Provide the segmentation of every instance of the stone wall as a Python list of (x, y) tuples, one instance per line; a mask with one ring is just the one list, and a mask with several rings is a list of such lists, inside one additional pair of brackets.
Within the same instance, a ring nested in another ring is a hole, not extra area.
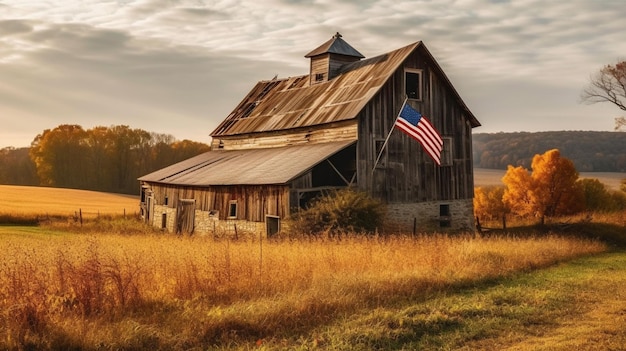
[[(464, 230), (473, 231), (475, 230), (472, 199), (464, 200), (440, 201), (415, 203), (387, 204), (387, 217), (388, 221), (387, 230), (406, 232), (412, 232), (415, 226), (416, 232), (440, 232)], [(447, 207), (448, 215), (441, 215), (442, 211), (442, 206)]]
[[(196, 210), (194, 221), (194, 234), (203, 235), (208, 235), (216, 237), (235, 237), (239, 238), (252, 237), (258, 237), (260, 234), (265, 235), (265, 222), (253, 222), (242, 220), (219, 220), (218, 216), (207, 211)], [(160, 205), (154, 205), (152, 213), (151, 225), (157, 228), (162, 228), (168, 232), (175, 233), (176, 217), (176, 209)], [(163, 221), (163, 214), (167, 215), (165, 228), (162, 227)]]

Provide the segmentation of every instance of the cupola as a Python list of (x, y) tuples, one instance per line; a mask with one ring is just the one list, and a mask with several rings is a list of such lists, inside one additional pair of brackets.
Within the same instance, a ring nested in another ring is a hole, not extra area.
[(310, 83), (311, 85), (328, 81), (338, 75), (340, 67), (347, 63), (358, 61), (365, 57), (341, 38), (342, 36), (338, 31), (332, 38), (304, 56), (310, 59)]

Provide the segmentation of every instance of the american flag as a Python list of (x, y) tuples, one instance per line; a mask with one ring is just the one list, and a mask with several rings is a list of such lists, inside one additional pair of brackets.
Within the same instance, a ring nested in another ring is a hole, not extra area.
[(395, 127), (400, 129), (419, 142), (432, 159), (439, 165), (441, 165), (441, 154), (443, 147), (443, 141), (438, 132), (425, 117), (405, 103), (395, 123)]

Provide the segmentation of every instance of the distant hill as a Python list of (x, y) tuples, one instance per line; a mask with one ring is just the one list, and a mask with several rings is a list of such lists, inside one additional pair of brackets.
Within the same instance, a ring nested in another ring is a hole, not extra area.
[(473, 134), (473, 143), (474, 163), (475, 167), (491, 169), (506, 169), (507, 165), (530, 167), (532, 157), (536, 154), (541, 154), (551, 149), (559, 149), (562, 156), (572, 160), (578, 172), (626, 172), (626, 132), (567, 131), (553, 131), (549, 132), (481, 133)]

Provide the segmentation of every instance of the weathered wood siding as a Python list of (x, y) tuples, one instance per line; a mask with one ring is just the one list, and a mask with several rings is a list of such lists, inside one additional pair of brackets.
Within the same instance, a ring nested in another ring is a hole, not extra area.
[(256, 148), (267, 148), (310, 143), (320, 143), (334, 141), (353, 140), (357, 140), (357, 122), (356, 119), (336, 123), (321, 125), (293, 130), (276, 132), (269, 132), (257, 135), (241, 135), (216, 138), (212, 140), (211, 149), (216, 150), (220, 149), (227, 150), (247, 149)]
[(162, 205), (172, 208), (176, 208), (179, 199), (195, 199), (195, 209), (202, 211), (217, 211), (220, 220), (227, 220), (230, 200), (237, 200), (237, 215), (235, 219), (261, 222), (265, 220), (265, 215), (272, 215), (284, 218), (289, 214), (289, 189), (287, 185), (244, 186), (213, 186), (204, 188), (185, 186), (154, 184), (149, 185), (152, 191), (155, 204)]
[[(398, 203), (468, 199), (473, 197), (473, 183), (471, 137), (471, 126), (455, 96), (444, 83), (445, 78), (437, 76), (431, 62), (417, 50), (411, 54), (360, 114), (359, 121), (357, 154), (359, 187), (391, 203)], [(376, 140), (383, 142), (391, 128), (405, 98), (404, 87), (404, 68), (409, 68), (422, 70), (422, 100), (409, 100), (409, 104), (428, 118), (443, 137), (451, 141), (451, 162), (447, 165), (437, 166), (422, 149), (420, 144), (399, 130), (393, 131), (382, 157), (382, 162), (373, 170), (376, 157)]]

